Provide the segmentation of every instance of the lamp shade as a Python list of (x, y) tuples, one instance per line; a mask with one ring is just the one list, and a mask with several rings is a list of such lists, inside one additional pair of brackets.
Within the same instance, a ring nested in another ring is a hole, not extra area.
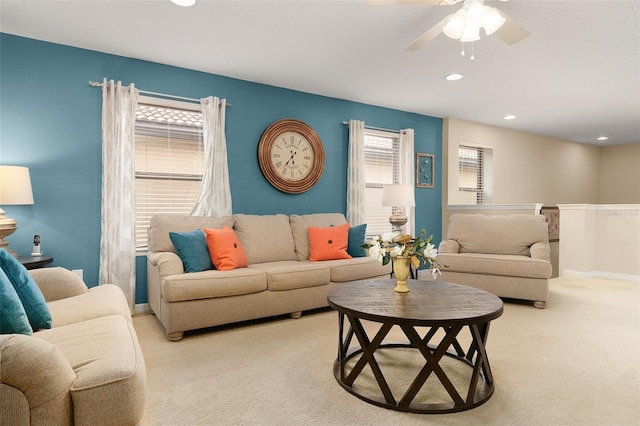
[(382, 206), (402, 207), (407, 206), (415, 206), (414, 188), (412, 184), (394, 184), (390, 185), (383, 185)]
[(28, 167), (12, 166), (6, 166), (0, 165), (0, 205), (30, 205), (34, 203), (29, 171)]

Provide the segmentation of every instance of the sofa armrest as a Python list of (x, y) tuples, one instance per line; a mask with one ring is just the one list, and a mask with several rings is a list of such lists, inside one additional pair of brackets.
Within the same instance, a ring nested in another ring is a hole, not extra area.
[(160, 277), (171, 275), (183, 274), (185, 272), (183, 263), (179, 256), (172, 252), (147, 252), (147, 258), (150, 264), (157, 268)]
[(79, 276), (73, 272), (67, 269), (58, 267), (52, 268), (43, 268), (31, 270), (29, 272), (43, 294), (47, 302), (75, 296), (88, 292), (87, 286)]
[(544, 242), (539, 242), (533, 244), (530, 248), (531, 259), (536, 259), (548, 261), (550, 262), (551, 257), (550, 256), (550, 247), (548, 243)]
[[(51, 343), (36, 337), (17, 334), (0, 335), (0, 383), (19, 390), (28, 401), (31, 424), (72, 424), (73, 414), (70, 390), (76, 379), (76, 375), (71, 366), (58, 349)], [(9, 397), (0, 393), (0, 399)]]
[(443, 240), (439, 245), (438, 252), (441, 253), (458, 253), (460, 247), (458, 242), (454, 240)]

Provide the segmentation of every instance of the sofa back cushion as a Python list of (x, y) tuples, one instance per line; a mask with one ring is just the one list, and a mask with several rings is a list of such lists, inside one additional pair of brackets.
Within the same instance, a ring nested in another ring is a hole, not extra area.
[(233, 227), (234, 223), (234, 216), (212, 217), (190, 216), (182, 214), (156, 214), (151, 218), (148, 233), (148, 250), (151, 252), (172, 252), (178, 254), (170, 239), (169, 232), (186, 232), (206, 228), (222, 229), (225, 226)]
[(263, 263), (277, 261), (296, 260), (295, 247), (288, 216), (282, 214), (270, 215), (257, 215), (235, 214), (235, 231), (245, 251), (247, 259), (249, 265), (259, 263)]
[(295, 243), (295, 251), (298, 261), (309, 260), (310, 251), (309, 250), (309, 239), (308, 230), (309, 226), (316, 227), (325, 227), (341, 225), (347, 223), (345, 216), (340, 213), (318, 213), (320, 214), (297, 215), (291, 215), (289, 218), (293, 235), (293, 239)]
[(447, 233), (448, 239), (457, 241), (460, 246), (459, 253), (475, 253), (530, 256), (530, 246), (537, 242), (548, 242), (548, 228), (543, 215), (527, 215), (523, 214), (507, 215), (456, 214), (451, 215)]

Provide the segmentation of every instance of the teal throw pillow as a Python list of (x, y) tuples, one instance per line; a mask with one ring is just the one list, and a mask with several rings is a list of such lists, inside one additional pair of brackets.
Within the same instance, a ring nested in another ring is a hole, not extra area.
[(366, 233), (367, 224), (363, 224), (349, 228), (347, 253), (353, 257), (366, 257), (366, 252), (361, 246), (365, 243)]
[(0, 267), (4, 272), (13, 286), (21, 301), (30, 323), (33, 330), (43, 329), (47, 329), (51, 328), (52, 320), (50, 312), (43, 295), (36, 283), (23, 265), (13, 256), (5, 250), (0, 249)]
[(194, 231), (181, 233), (177, 232), (169, 232), (170, 239), (183, 263), (186, 272), (199, 272), (214, 269), (209, 252), (204, 233), (202, 230), (196, 230)]
[[(32, 335), (33, 332), (21, 301), (12, 284), (7, 276), (1, 268), (0, 271), (0, 334), (11, 334), (16, 333), (28, 335)], [(4, 251), (2, 248), (0, 251)]]

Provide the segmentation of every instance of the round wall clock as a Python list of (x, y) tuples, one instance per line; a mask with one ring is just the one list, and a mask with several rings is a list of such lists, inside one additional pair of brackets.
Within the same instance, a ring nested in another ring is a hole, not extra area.
[(297, 194), (309, 190), (320, 178), (324, 170), (325, 156), (322, 141), (314, 130), (304, 122), (294, 119), (282, 119), (271, 124), (262, 135), (258, 147), (258, 159), (261, 170), (266, 179), (276, 188), (286, 193)]

